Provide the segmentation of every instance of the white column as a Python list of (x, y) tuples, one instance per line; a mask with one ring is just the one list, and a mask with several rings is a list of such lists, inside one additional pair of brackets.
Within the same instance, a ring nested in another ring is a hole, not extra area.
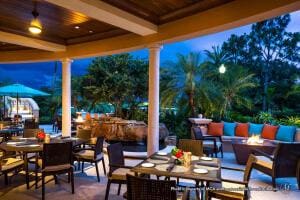
[(61, 60), (62, 64), (62, 136), (65, 137), (71, 136), (71, 66), (72, 60), (68, 58), (64, 58), (66, 59)]
[(160, 55), (160, 51), (162, 47), (161, 45), (157, 44), (153, 44), (148, 47), (149, 49), (149, 81), (148, 102), (148, 125), (147, 146), (147, 152), (148, 156), (152, 155), (153, 153), (158, 151), (159, 149), (159, 77)]

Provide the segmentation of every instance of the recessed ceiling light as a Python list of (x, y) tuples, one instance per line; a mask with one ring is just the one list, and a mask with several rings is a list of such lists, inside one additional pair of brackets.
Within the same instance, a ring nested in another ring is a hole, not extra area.
[(73, 27), (76, 29), (77, 29), (81, 28), (78, 26)]
[(89, 33), (93, 33), (93, 31), (91, 30), (89, 30)]

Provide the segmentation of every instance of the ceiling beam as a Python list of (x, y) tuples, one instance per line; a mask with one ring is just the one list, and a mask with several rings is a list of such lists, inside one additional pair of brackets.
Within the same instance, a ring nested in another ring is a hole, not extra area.
[(28, 37), (15, 34), (2, 31), (0, 31), (0, 41), (3, 42), (18, 45), (33, 48), (42, 50), (55, 52), (64, 51), (66, 50), (66, 46), (59, 44), (54, 43), (38, 39)]
[(102, 1), (96, 0), (44, 0), (52, 4), (66, 8), (66, 9), (81, 13), (87, 16), (114, 26), (124, 29), (142, 36), (150, 35), (156, 33), (158, 28), (157, 25), (138, 17), (130, 13), (110, 5)]

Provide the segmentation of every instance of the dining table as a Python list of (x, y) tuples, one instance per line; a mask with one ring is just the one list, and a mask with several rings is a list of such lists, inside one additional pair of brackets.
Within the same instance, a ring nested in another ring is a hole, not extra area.
[[(35, 154), (36, 162), (37, 163), (37, 161), (39, 153), (43, 151), (43, 145), (46, 144), (42, 141), (40, 141), (36, 138), (29, 138), (17, 137), (12, 140), (7, 141), (0, 144), (0, 149), (6, 153), (7, 152), (20, 152), (23, 154), (25, 173), (26, 171), (26, 181), (27, 189), (29, 189), (30, 188), (29, 183), (29, 175), (28, 162), (29, 164), (28, 154), (31, 153)], [(51, 138), (49, 143), (51, 143), (72, 142), (72, 146), (75, 147), (84, 144), (91, 144), (95, 143), (92, 139), (88, 140), (74, 137), (65, 137), (67, 138), (59, 137), (54, 137), (56, 138)], [(36, 184), (37, 182), (37, 165), (36, 166), (35, 172), (36, 174)], [(37, 183), (36, 186), (37, 188)]]
[[(154, 175), (159, 176), (171, 177), (187, 179), (196, 181), (201, 183), (200, 188), (201, 195), (201, 199), (205, 198), (204, 197), (206, 187), (209, 182), (214, 182), (221, 183), (221, 166), (219, 158), (201, 157), (192, 155), (191, 162), (189, 166), (180, 165), (176, 164), (176, 158), (171, 153), (161, 152), (156, 152), (131, 169), (131, 171), (135, 173), (135, 175), (144, 174)], [(203, 185), (205, 181), (206, 185)]]
[(4, 136), (4, 140), (6, 141), (10, 139), (8, 138), (11, 138), (12, 135), (15, 134), (17, 135), (24, 130), (23, 127), (6, 127), (1, 129), (0, 130), (0, 135), (3, 135)]

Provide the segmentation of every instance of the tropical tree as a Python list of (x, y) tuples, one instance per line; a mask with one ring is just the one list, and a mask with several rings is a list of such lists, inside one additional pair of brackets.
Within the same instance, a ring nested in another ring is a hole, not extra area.
[(199, 81), (199, 73), (201, 61), (200, 58), (200, 53), (191, 52), (187, 55), (177, 54), (177, 63), (171, 62), (166, 63), (167, 67), (166, 69), (162, 71), (161, 79), (162, 91), (162, 105), (165, 106), (167, 105), (172, 106), (182, 100), (187, 103), (186, 106), (191, 116), (196, 116), (196, 104), (195, 102), (197, 81)]
[(228, 116), (233, 107), (233, 106), (238, 107), (244, 107), (248, 109), (250, 109), (252, 105), (252, 102), (250, 98), (246, 95), (245, 91), (250, 90), (248, 89), (256, 87), (256, 85), (253, 78), (255, 74), (251, 74), (241, 66), (233, 65), (234, 64), (227, 66), (227, 69), (226, 74), (223, 74), (222, 78), (219, 84), (220, 84), (222, 94), (223, 98), (223, 105), (221, 111), (221, 116), (224, 116), (228, 118), (230, 116)]
[(148, 84), (148, 77), (147, 73), (148, 69), (148, 65), (147, 61), (140, 59), (135, 59), (129, 54), (121, 54), (115, 55), (102, 57), (98, 57), (94, 59), (88, 68), (88, 73), (84, 78), (83, 76), (82, 84), (84, 88), (84, 95), (88, 100), (92, 101), (91, 105), (89, 109), (91, 110), (95, 108), (96, 104), (104, 102), (111, 103), (115, 106), (117, 116), (124, 117), (122, 111), (122, 107), (124, 104), (129, 105), (137, 104), (143, 101), (147, 98)]
[[(270, 97), (274, 90), (271, 88), (270, 92), (270, 85), (277, 81), (278, 85), (284, 79), (280, 77), (282, 71), (278, 66), (293, 67), (298, 74), (300, 70), (296, 67), (300, 60), (300, 48), (299, 44), (300, 40), (300, 33), (298, 32), (293, 33), (285, 31), (290, 21), (290, 15), (284, 15), (272, 19), (256, 23), (252, 25), (251, 31), (249, 34), (240, 36), (232, 35), (230, 39), (223, 44), (222, 48), (230, 55), (231, 55), (230, 60), (237, 64), (247, 67), (254, 72), (256, 77), (260, 80), (261, 88), (261, 103), (263, 111), (269, 110), (269, 106), (272, 100)], [(289, 77), (294, 81), (295, 81), (293, 73), (289, 73)], [(287, 85), (289, 89), (292, 87), (293, 83)], [(286, 95), (281, 93), (282, 97)], [(275, 78), (279, 77), (279, 79)]]

